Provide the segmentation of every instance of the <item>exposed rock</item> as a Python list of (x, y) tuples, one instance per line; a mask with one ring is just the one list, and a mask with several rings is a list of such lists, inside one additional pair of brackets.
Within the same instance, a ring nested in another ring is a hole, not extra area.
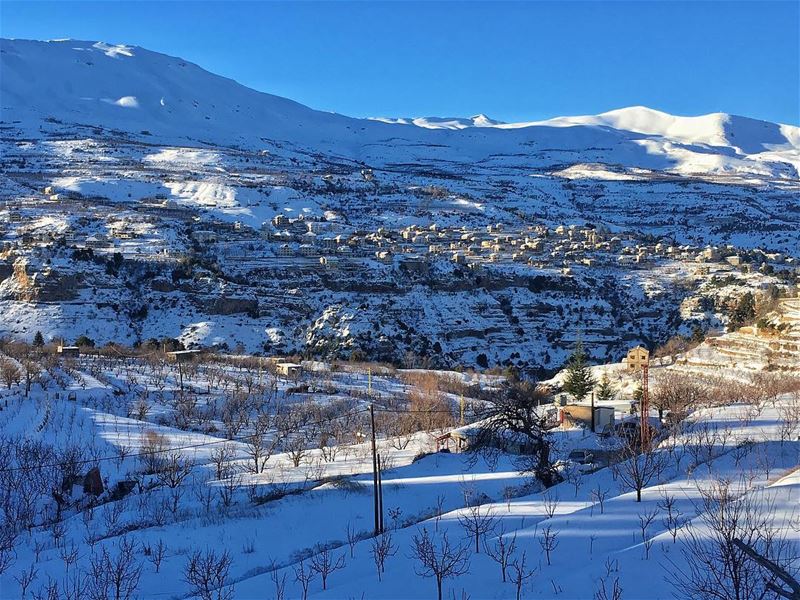
[(163, 278), (154, 278), (150, 283), (151, 289), (155, 291), (168, 293), (173, 291), (177, 289), (175, 285), (167, 279)]
[(94, 467), (84, 476), (83, 485), (84, 493), (99, 497), (104, 491), (104, 486), (99, 467)]
[(39, 271), (33, 269), (25, 259), (19, 259), (14, 262), (12, 275), (3, 287), (2, 294), (3, 298), (24, 302), (57, 302), (73, 300), (77, 298), (80, 285), (80, 276), (76, 274), (61, 275), (57, 270), (48, 267)]
[(111, 492), (111, 500), (114, 501), (119, 500), (123, 498), (133, 491), (137, 484), (137, 480), (125, 480), (117, 482)]
[(252, 314), (258, 312), (258, 302), (256, 299), (238, 298), (232, 298), (220, 297), (212, 301), (208, 309), (211, 314), (227, 315), (241, 313), (247, 313)]

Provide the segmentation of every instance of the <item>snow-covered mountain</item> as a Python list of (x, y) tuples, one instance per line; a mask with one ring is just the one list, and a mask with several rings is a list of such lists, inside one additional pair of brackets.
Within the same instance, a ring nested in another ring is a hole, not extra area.
[(722, 307), (739, 292), (795, 283), (800, 247), (798, 128), (729, 115), (676, 117), (641, 107), (530, 123), (500, 123), (480, 114), (471, 118), (359, 119), (315, 110), (283, 98), (253, 90), (180, 59), (130, 46), (68, 40), (49, 42), (1, 40), (0, 57), (0, 335), (30, 339), (35, 334), (127, 343), (168, 336), (192, 345), (345, 358), (361, 356), (400, 363), (415, 355), (438, 365), (509, 365), (552, 373), (569, 354), (578, 327), (594, 360), (617, 360), (632, 343), (655, 344), (678, 332), (719, 325), (724, 314), (683, 308), (700, 303)]
[(315, 110), (283, 98), (249, 89), (231, 80), (212, 74), (189, 62), (137, 47), (70, 40), (48, 41), (2, 40), (0, 55), (2, 59), (2, 119), (38, 129), (42, 121), (98, 126), (140, 135), (144, 132), (163, 140), (257, 147), (269, 140), (341, 155), (375, 164), (402, 163), (409, 160), (485, 160), (502, 156), (508, 162), (536, 168), (569, 163), (601, 163), (690, 174), (736, 174), (761, 177), (796, 178), (800, 164), (800, 130), (796, 127), (718, 113), (696, 117), (678, 117), (641, 107), (621, 109), (594, 116), (564, 117), (537, 122), (506, 124), (479, 115), (471, 118), (357, 119)]

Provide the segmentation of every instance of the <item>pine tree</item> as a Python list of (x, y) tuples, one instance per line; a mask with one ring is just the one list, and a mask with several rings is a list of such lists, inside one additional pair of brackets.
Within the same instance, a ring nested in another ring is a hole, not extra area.
[(616, 392), (610, 381), (607, 373), (603, 373), (596, 392), (596, 398), (598, 402), (606, 403), (611, 402), (616, 398)]
[(41, 331), (36, 331), (33, 341), (33, 346), (37, 347), (41, 347), (44, 346), (45, 342), (42, 334)]
[(740, 297), (735, 307), (731, 312), (728, 327), (728, 331), (734, 331), (740, 327), (744, 326), (751, 322), (754, 318), (756, 313), (755, 300), (752, 293), (748, 292)]
[(587, 360), (587, 356), (583, 348), (582, 342), (578, 341), (575, 346), (574, 350), (567, 363), (567, 375), (563, 386), (565, 391), (576, 399), (576, 401), (580, 401), (590, 393), (596, 383), (591, 373)]

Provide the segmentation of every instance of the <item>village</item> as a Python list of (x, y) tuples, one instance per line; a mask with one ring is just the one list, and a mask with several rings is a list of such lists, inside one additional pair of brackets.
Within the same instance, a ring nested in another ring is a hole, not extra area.
[[(434, 221), (427, 225), (414, 225), (393, 229), (384, 226), (371, 230), (345, 223), (337, 213), (315, 216), (279, 214), (255, 228), (238, 221), (223, 221), (198, 215), (196, 210), (163, 197), (141, 198), (121, 215), (117, 205), (68, 191), (58, 193), (49, 185), (37, 196), (6, 203), (6, 227), (0, 240), (4, 251), (44, 249), (53, 244), (108, 254), (120, 253), (125, 259), (177, 262), (188, 257), (189, 248), (230, 261), (238, 271), (240, 262), (253, 269), (281, 266), (303, 270), (311, 268), (356, 270), (377, 262), (411, 274), (426, 275), (432, 262), (444, 260), (472, 269), (513, 264), (539, 269), (557, 269), (569, 276), (573, 269), (623, 266), (635, 269), (646, 269), (655, 262), (667, 260), (697, 263), (698, 274), (747, 273), (754, 270), (766, 273), (784, 269), (796, 276), (800, 268), (795, 257), (757, 248), (746, 250), (729, 244), (723, 247), (681, 245), (666, 237), (651, 244), (632, 232), (614, 234), (605, 226), (532, 225), (525, 222), (489, 224), (480, 229), (440, 226)], [(35, 217), (53, 211), (73, 214), (70, 225), (53, 230)], [(159, 235), (159, 226), (178, 225), (186, 237), (177, 236), (177, 247)]]

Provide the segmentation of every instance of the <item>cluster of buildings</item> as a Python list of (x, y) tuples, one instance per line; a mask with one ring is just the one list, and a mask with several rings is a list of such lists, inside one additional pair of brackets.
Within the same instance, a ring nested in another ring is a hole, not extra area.
[(715, 264), (743, 271), (767, 268), (774, 264), (794, 265), (798, 259), (760, 250), (742, 251), (732, 246), (703, 248), (689, 245), (678, 245), (666, 240), (649, 243), (633, 236), (612, 233), (606, 226), (560, 225), (556, 226), (498, 223), (483, 227), (427, 225), (370, 228), (350, 225), (336, 218), (300, 214), (295, 217), (280, 213), (257, 229), (238, 221), (230, 222), (215, 219), (162, 197), (143, 199), (121, 215), (117, 206), (87, 201), (71, 193), (56, 193), (51, 186), (44, 189), (44, 202), (70, 203), (70, 221), (58, 231), (37, 226), (22, 204), (7, 205), (5, 227), (0, 226), (0, 241), (28, 248), (62, 242), (68, 247), (87, 248), (143, 259), (179, 258), (186, 249), (180, 244), (165, 245), (164, 236), (156, 235), (166, 219), (182, 224), (189, 235), (189, 242), (203, 249), (235, 257), (238, 248), (258, 247), (261, 252), (249, 254), (262, 260), (277, 259), (290, 262), (296, 260), (322, 268), (354, 267), (366, 260), (386, 264), (411, 273), (426, 273), (433, 261), (447, 261), (469, 268), (477, 268), (488, 263), (521, 264), (539, 268), (559, 268), (568, 276), (575, 267), (609, 267), (623, 265), (633, 268), (646, 268), (654, 262), (662, 259), (698, 263), (699, 273)]

